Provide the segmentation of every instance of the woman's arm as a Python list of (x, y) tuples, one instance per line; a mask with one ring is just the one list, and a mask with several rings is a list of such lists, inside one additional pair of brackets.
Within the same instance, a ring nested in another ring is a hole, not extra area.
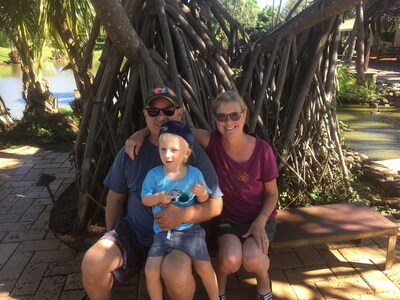
[(210, 131), (203, 129), (191, 129), (192, 133), (196, 143), (200, 145), (201, 147), (205, 149), (208, 145), (210, 140)]
[(272, 181), (264, 183), (265, 194), (264, 199), (263, 205), (258, 216), (256, 218), (252, 223), (247, 233), (243, 235), (244, 239), (251, 235), (255, 238), (257, 245), (262, 249), (264, 253), (268, 253), (268, 248), (269, 242), (267, 233), (265, 231), (265, 226), (271, 214), (276, 207), (278, 199), (278, 190), (277, 186), (276, 179), (273, 179)]

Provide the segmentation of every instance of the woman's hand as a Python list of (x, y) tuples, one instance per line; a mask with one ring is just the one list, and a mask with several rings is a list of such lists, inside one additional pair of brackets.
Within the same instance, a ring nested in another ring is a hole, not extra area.
[(254, 220), (250, 226), (249, 230), (241, 237), (246, 238), (250, 236), (253, 236), (257, 244), (262, 250), (264, 254), (268, 254), (269, 241), (268, 236), (265, 230), (265, 226), (268, 218), (266, 216), (260, 215)]
[(137, 156), (146, 136), (150, 134), (150, 132), (148, 128), (144, 128), (134, 133), (126, 140), (125, 145), (125, 151), (129, 156), (133, 161), (136, 155)]

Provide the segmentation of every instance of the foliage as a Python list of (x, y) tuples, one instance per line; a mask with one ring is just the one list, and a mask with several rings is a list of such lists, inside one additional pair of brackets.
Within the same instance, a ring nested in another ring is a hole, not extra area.
[(356, 76), (350, 71), (348, 66), (342, 66), (337, 69), (338, 77), (338, 89), (337, 98), (339, 102), (344, 103), (354, 103), (352, 104), (361, 103), (371, 103), (375, 102), (381, 98), (376, 85), (373, 81), (369, 79), (365, 80), (362, 85), (358, 85), (356, 81)]
[(0, 148), (6, 148), (18, 145), (29, 145), (42, 147), (47, 149), (61, 151), (72, 150), (73, 143), (76, 138), (79, 122), (78, 118), (74, 117), (71, 109), (62, 109), (57, 113), (39, 114), (35, 111), (30, 112), (26, 112), (21, 120), (17, 122), (16, 126), (11, 131), (4, 134), (4, 138), (0, 144)]

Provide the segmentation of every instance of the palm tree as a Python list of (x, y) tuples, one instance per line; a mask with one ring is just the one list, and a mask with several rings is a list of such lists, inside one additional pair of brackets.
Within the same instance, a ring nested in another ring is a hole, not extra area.
[[(18, 0), (2, 0), (0, 6), (0, 26), (5, 32), (16, 49), (21, 59), (23, 90), (22, 95), (26, 102), (27, 109), (36, 110), (42, 112), (51, 110), (51, 103), (52, 97), (47, 83), (42, 77), (42, 63), (44, 47), (44, 43), (46, 39), (47, 31), (46, 23), (44, 22), (46, 15), (43, 9), (43, 0), (34, 0), (30, 1)], [(36, 71), (34, 67), (34, 61), (35, 57), (39, 58)]]
[[(49, 39), (61, 50), (67, 54), (69, 62), (66, 68), (71, 68), (74, 74), (77, 87), (81, 94), (85, 96), (82, 74), (91, 73), (88, 62), (84, 61), (84, 45), (88, 40), (90, 31), (92, 27), (93, 17), (92, 9), (89, 2), (85, 0), (33, 0), (29, 1), (19, 0), (0, 0), (0, 28), (5, 31), (21, 58), (21, 62), (23, 89), (23, 97), (26, 101), (28, 110), (32, 109), (41, 112), (51, 111), (53, 98), (46, 80), (42, 78), (43, 53)], [(34, 62), (37, 62), (37, 68), (34, 67)]]

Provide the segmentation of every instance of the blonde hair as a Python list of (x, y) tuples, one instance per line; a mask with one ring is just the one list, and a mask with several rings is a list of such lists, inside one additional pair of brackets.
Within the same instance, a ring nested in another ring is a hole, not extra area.
[(248, 117), (247, 111), (248, 113), (248, 108), (243, 98), (236, 92), (232, 90), (228, 90), (217, 95), (217, 96), (212, 103), (212, 110), (214, 114), (216, 113), (217, 109), (221, 103), (225, 103), (232, 102), (238, 103), (241, 109), (241, 111), (246, 113), (246, 122)]

